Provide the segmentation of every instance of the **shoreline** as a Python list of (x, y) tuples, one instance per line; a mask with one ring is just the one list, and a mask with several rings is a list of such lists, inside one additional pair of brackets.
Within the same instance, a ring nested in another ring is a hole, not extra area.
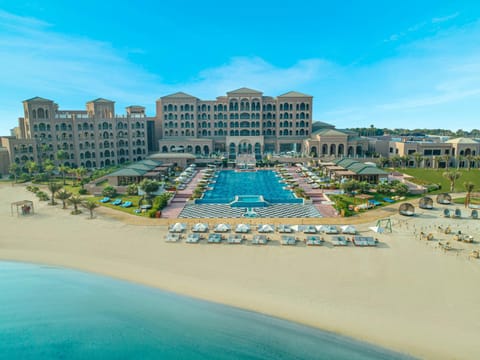
[[(393, 234), (377, 234), (384, 247), (369, 249), (351, 247), (340, 249), (325, 247), (314, 248), (269, 246), (263, 247), (198, 244), (168, 244), (164, 242), (165, 226), (132, 225), (105, 216), (103, 211), (99, 212), (96, 219), (86, 220), (87, 215), (71, 216), (68, 211), (35, 202), (36, 215), (24, 218), (10, 217), (9, 202), (33, 197), (22, 186), (8, 187), (0, 185), (4, 239), (0, 240), (0, 259), (65, 267), (155, 287), (170, 292), (265, 314), (355, 339), (402, 353), (425, 358), (472, 358), (480, 349), (474, 339), (480, 328), (475, 320), (480, 314), (477, 306), (480, 296), (478, 285), (480, 278), (479, 264), (460, 257), (441, 253), (424, 242), (411, 239), (411, 231), (404, 226), (395, 229)], [(413, 219), (412, 224), (428, 223), (432, 219)], [(357, 226), (364, 230), (371, 223)], [(471, 221), (464, 220), (466, 226), (473, 226)], [(24, 223), (32, 226), (18, 226)]]

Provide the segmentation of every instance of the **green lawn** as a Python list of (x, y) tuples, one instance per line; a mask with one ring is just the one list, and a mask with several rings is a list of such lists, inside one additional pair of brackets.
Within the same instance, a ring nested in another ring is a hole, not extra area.
[[(416, 179), (421, 180), (417, 183), (432, 184), (441, 184), (441, 189), (430, 193), (433, 194), (450, 191), (450, 182), (441, 175), (447, 170), (443, 169), (434, 169), (412, 168), (400, 168), (395, 170), (412, 176)], [(469, 171), (465, 169), (457, 169), (463, 175), (456, 181), (455, 190), (457, 192), (465, 191), (463, 183), (469, 181), (475, 184), (474, 192), (480, 191), (480, 171), (477, 169), (472, 169)], [(456, 169), (449, 169), (449, 171), (453, 171)]]
[[(116, 210), (125, 212), (130, 214), (141, 215), (139, 214), (135, 214), (135, 209), (137, 209), (141, 196), (118, 195), (111, 199), (112, 201), (116, 199), (121, 199), (123, 203), (127, 201), (131, 201), (133, 204), (132, 206), (128, 208), (124, 208), (120, 206), (116, 206), (111, 203), (112, 202), (106, 203), (101, 203), (100, 200), (103, 199), (103, 196), (91, 197), (101, 206), (103, 206), (111, 208)], [(143, 215), (145, 214), (140, 214)]]
[[(453, 202), (456, 204), (462, 204), (462, 206), (465, 202), (465, 197), (460, 197), (462, 198), (457, 198), (453, 199)], [(471, 204), (480, 205), (480, 198), (471, 198), (470, 201)]]

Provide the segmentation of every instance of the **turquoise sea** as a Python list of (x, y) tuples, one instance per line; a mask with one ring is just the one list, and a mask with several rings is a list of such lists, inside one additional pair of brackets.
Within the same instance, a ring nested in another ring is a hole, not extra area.
[(410, 357), (315, 329), (260, 314), (181, 296), (151, 288), (105, 277), (51, 266), (9, 262), (0, 262), (0, 359), (274, 359), (349, 359), (409, 359)]

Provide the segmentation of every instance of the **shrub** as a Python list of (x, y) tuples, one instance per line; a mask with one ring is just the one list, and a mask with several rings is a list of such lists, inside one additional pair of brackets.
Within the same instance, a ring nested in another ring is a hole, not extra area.
[(44, 192), (42, 191), (38, 191), (37, 190), (36, 195), (39, 199), (41, 201), (47, 201), (49, 200), (49, 196)]
[(81, 195), (86, 195), (88, 192), (86, 189), (82, 188), (78, 190), (78, 193)]
[(105, 197), (114, 197), (117, 193), (116, 189), (112, 186), (107, 186), (103, 189), (102, 194)]
[(128, 185), (126, 192), (128, 196), (134, 196), (138, 194), (138, 188), (137, 184), (132, 184)]
[(155, 209), (150, 209), (148, 212), (148, 217), (151, 218), (155, 218), (156, 216), (157, 210)]

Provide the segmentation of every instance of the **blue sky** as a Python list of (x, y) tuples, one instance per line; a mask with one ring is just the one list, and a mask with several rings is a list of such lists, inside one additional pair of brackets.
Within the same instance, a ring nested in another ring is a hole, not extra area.
[(244, 85), (274, 96), (293, 90), (314, 95), (314, 119), (334, 123), (338, 128), (364, 126), (389, 127), (471, 129), (480, 127), (480, 2), (476, 1), (307, 1), (260, 1), (244, 0), (240, 2), (216, 1), (68, 1), (38, 0), (22, 1), (0, 0), (0, 134), (5, 136), (23, 114), (21, 100), (40, 95), (56, 101), (62, 109), (83, 109), (87, 100), (103, 97), (116, 101), (117, 113), (124, 113), (124, 107), (132, 104), (145, 105), (149, 115), (154, 116), (156, 99), (173, 92), (184, 91), (203, 99), (211, 99)]

